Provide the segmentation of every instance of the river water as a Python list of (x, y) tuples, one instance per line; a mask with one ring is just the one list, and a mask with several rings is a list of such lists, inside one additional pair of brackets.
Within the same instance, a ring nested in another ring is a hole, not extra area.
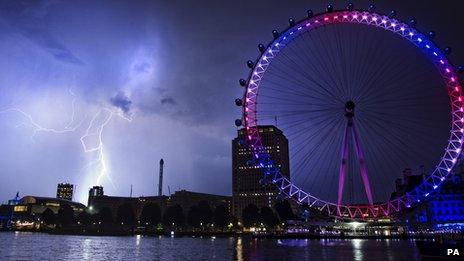
[(138, 236), (116, 237), (52, 235), (41, 233), (15, 232), (1, 232), (0, 237), (0, 260), (156, 260), (298, 260), (416, 260), (420, 260), (418, 251), (413, 241), (407, 240), (374, 240), (354, 239), (346, 240), (336, 239), (316, 240), (294, 239), (289, 240), (277, 239), (254, 239), (250, 237), (205, 237), (201, 238), (183, 237), (152, 237)]

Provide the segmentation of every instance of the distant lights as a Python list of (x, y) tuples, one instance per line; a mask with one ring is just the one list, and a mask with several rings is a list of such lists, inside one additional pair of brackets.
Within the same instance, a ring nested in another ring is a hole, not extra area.
[(364, 15), (363, 14), (362, 19), (367, 19), (367, 17), (368, 16)]
[(416, 39), (419, 41), (417, 42), (422, 42), (422, 39), (420, 38)]
[(440, 62), (443, 66), (444, 62), (443, 59), (442, 61), (441, 59)]
[(344, 20), (345, 19), (349, 17), (347, 15), (343, 15)]
[(429, 193), (427, 193), (423, 196), (428, 197), (429, 195)]
[(432, 53), (436, 56), (437, 56), (439, 55), (435, 52)]
[(455, 78), (453, 77), (451, 77), (451, 82), (455, 82)]
[(356, 19), (358, 18), (358, 15), (354, 14), (356, 15), (353, 15), (353, 18)]
[(441, 177), (441, 181), (444, 181), (445, 179), (445, 177)]
[(450, 69), (448, 68), (447, 68), (444, 70), (448, 73), (450, 73)]
[(377, 17), (373, 17), (372, 20), (373, 21), (377, 21), (379, 19)]
[(428, 45), (426, 45), (426, 48), (430, 48), (430, 46)]
[(383, 23), (381, 24), (386, 24), (387, 21), (385, 20), (380, 21)]
[(433, 189), (435, 189), (439, 186), (435, 185), (434, 184)]
[[(462, 148), (459, 148), (455, 150), (457, 151), (455, 152), (460, 153), (461, 149)], [(463, 131), (464, 131), (464, 130), (463, 129)]]
[(406, 28), (402, 27), (400, 29), (402, 32), (406, 30), (404, 29)]
[(449, 168), (446, 170), (449, 172), (452, 170)]
[(396, 23), (391, 23), (392, 28), (393, 27), (396, 27)]
[(411, 31), (409, 34), (409, 36), (413, 36), (414, 35)]

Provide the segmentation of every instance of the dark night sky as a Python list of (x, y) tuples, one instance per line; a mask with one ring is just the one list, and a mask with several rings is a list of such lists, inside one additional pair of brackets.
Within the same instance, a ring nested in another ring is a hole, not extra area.
[[(171, 192), (180, 188), (219, 194), (231, 194), (231, 155), (230, 141), (235, 135), (234, 119), (240, 116), (240, 110), (233, 106), (233, 99), (243, 94), (236, 81), (249, 73), (244, 62), (257, 56), (257, 44), (271, 40), (271, 29), (285, 29), (288, 17), (303, 18), (307, 9), (311, 8), (316, 12), (324, 10), (325, 1), (62, 1), (0, 1), (0, 8), (0, 112), (0, 199), (3, 201), (13, 197), (15, 193), (54, 196), (57, 182), (77, 183), (77, 201), (85, 201), (88, 187), (100, 182), (109, 195), (128, 195), (132, 183), (135, 195), (152, 195), (156, 192), (158, 162), (161, 157), (165, 158), (165, 194), (169, 185)], [(440, 46), (449, 45), (455, 48), (451, 58), (456, 64), (464, 63), (464, 47), (462, 1), (376, 1), (377, 11), (386, 13), (391, 9), (397, 9), (399, 19), (417, 18), (419, 31), (435, 30), (438, 34), (436, 41)], [(356, 7), (367, 7), (369, 1), (354, 1)], [(346, 1), (334, 2), (335, 7), (343, 7)]]

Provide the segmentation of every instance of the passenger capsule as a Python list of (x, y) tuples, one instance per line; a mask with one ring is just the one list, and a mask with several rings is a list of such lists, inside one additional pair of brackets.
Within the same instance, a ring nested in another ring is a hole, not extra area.
[(249, 60), (248, 60), (246, 64), (247, 64), (247, 67), (251, 68), (249, 69), (253, 68), (254, 64), (253, 61)]

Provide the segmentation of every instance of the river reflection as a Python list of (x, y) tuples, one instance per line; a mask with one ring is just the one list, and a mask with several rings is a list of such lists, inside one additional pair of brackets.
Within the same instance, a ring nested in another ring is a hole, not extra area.
[(330, 260), (420, 260), (417, 250), (413, 241), (403, 240), (375, 240), (353, 239), (349, 240), (333, 239), (311, 240), (307, 239), (256, 239), (249, 237), (147, 237), (143, 236), (113, 237), (97, 237), (75, 236), (52, 235), (37, 233), (2, 232), (0, 236), (0, 241), (3, 245), (0, 249), (0, 260), (240, 260)]

